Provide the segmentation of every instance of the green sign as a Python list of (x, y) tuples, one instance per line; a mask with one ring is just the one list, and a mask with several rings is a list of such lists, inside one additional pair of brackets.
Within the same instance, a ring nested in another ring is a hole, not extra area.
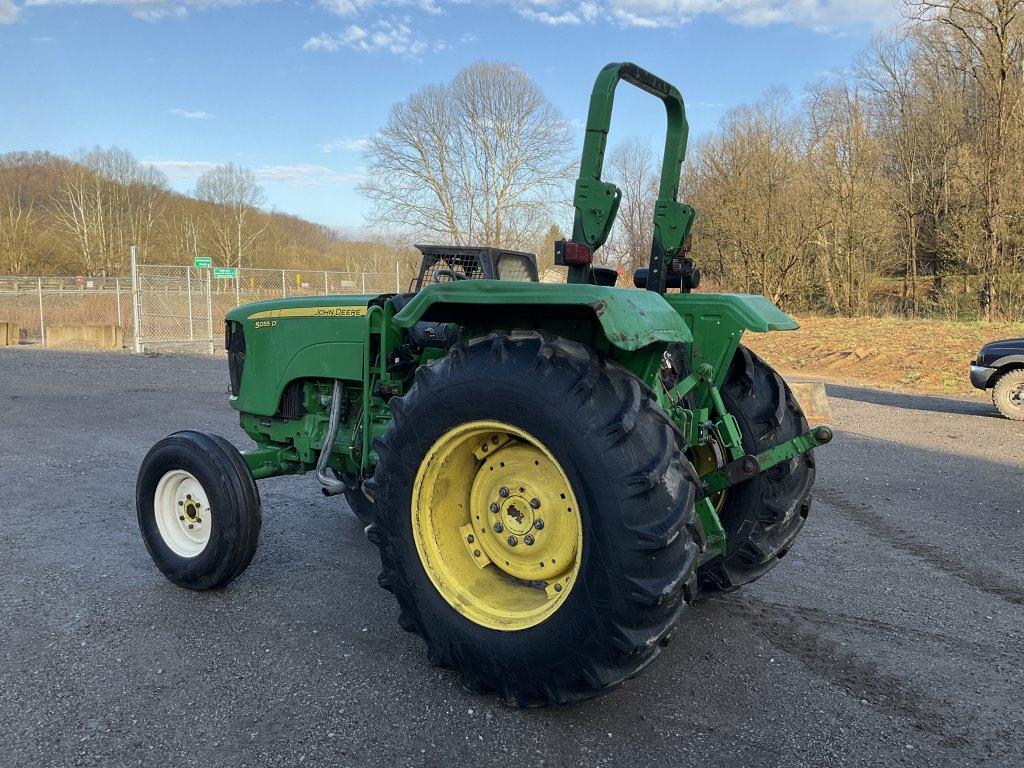
[(212, 264), (212, 257), (200, 257), (196, 256), (194, 260), (194, 267), (198, 269), (203, 268), (211, 268)]
[(213, 277), (217, 279), (237, 279), (237, 268), (213, 268)]

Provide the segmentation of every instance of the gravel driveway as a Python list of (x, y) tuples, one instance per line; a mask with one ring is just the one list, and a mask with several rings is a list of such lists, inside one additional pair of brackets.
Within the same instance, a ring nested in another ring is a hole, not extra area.
[(0, 349), (0, 765), (9, 766), (523, 766), (730, 766), (1023, 765), (1024, 734), (1024, 424), (1002, 420), (985, 401), (904, 395), (830, 385), (838, 439), (818, 453), (819, 477), (811, 516), (798, 544), (773, 573), (735, 595), (699, 605), (685, 615), (669, 648), (644, 674), (607, 696), (579, 707), (517, 710), (461, 690), (455, 676), (428, 666), (420, 639), (399, 630), (393, 599), (376, 585), (377, 555), (343, 501), (322, 497), (310, 476), (261, 482), (265, 516), (260, 548), (249, 571), (221, 593), (193, 593), (171, 586), (151, 564), (135, 525), (134, 486), (138, 464), (152, 442), (185, 426), (215, 431), (244, 446), (246, 439), (225, 401), (226, 365), (222, 359), (104, 355)]

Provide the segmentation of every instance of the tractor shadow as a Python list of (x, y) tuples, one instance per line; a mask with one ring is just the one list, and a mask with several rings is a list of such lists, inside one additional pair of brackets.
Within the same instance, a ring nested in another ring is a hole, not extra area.
[(874, 389), (826, 383), (826, 390), (829, 397), (883, 406), (927, 412), (1001, 419), (1002, 417), (990, 402), (943, 396), (907, 394)]

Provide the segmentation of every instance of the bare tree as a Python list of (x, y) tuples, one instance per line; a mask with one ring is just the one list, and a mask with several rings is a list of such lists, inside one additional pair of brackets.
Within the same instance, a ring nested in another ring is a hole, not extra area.
[(249, 170), (230, 163), (212, 168), (197, 179), (195, 192), (196, 198), (212, 204), (208, 212), (208, 225), (210, 241), (224, 263), (241, 267), (246, 256), (252, 261), (255, 243), (268, 225), (259, 209), (265, 202), (264, 190), (257, 184), (253, 173)]
[(462, 70), (451, 83), (426, 87), (393, 106), (386, 125), (371, 142), (366, 154), (368, 179), (360, 188), (373, 204), (370, 223), (377, 227), (456, 244), (475, 244), (524, 247), (551, 218), (546, 215), (554, 199), (562, 197), (572, 169), (568, 156), (572, 143), (568, 125), (528, 75), (513, 65), (479, 62)]
[(979, 269), (981, 280), (979, 303), (985, 318), (992, 321), (998, 311), (996, 306), (997, 278), (1008, 255), (1006, 247), (1013, 210), (1019, 206), (1020, 188), (1013, 183), (1018, 159), (1012, 152), (1014, 132), (1019, 132), (1024, 119), (1021, 58), (1024, 45), (1024, 0), (910, 0), (909, 5), (918, 21), (943, 30), (953, 55), (949, 61), (961, 77), (968, 95), (966, 121), (974, 157), (972, 172), (965, 176), (980, 200), (986, 247)]
[(623, 141), (615, 147), (609, 156), (606, 176), (622, 190), (618, 215), (606, 252), (610, 252), (617, 265), (626, 269), (630, 274), (638, 267), (646, 266), (649, 261), (653, 232), (653, 216), (658, 193), (659, 166), (648, 142), (634, 138)]
[(156, 169), (139, 163), (128, 151), (114, 147), (104, 150), (97, 147), (81, 154), (64, 169), (52, 200), (54, 214), (75, 247), (87, 271), (110, 275), (123, 271), (130, 245), (136, 245), (145, 253), (158, 216), (158, 207), (167, 186), (166, 178)]
[(32, 247), (38, 235), (39, 214), (38, 201), (17, 182), (0, 183), (0, 249), (5, 255), (4, 268), (10, 274), (20, 274), (28, 267), (33, 256)]

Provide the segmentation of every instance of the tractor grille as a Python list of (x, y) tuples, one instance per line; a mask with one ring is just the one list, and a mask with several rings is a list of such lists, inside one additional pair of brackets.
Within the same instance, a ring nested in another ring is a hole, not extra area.
[(225, 328), (225, 348), (228, 354), (228, 360), (231, 394), (237, 397), (240, 392), (241, 381), (245, 363), (245, 341), (243, 327), (239, 322), (226, 321)]

